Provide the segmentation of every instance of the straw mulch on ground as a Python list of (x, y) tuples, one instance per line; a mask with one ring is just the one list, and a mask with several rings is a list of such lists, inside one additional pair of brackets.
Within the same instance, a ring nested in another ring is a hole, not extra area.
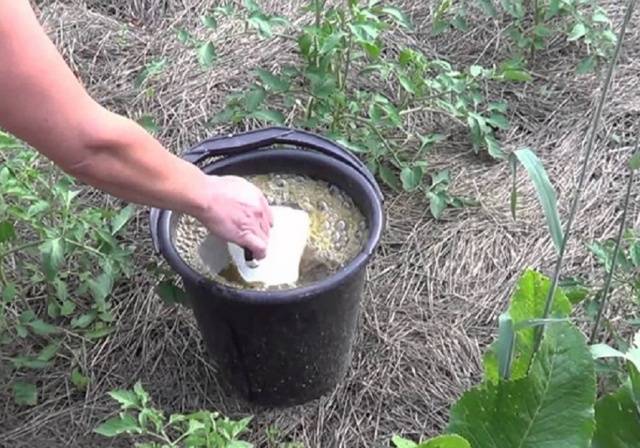
[[(515, 223), (509, 212), (510, 172), (508, 164), (482, 161), (472, 154), (466, 134), (435, 116), (426, 114), (412, 118), (412, 126), (428, 129), (436, 123), (450, 130), (449, 144), (434, 155), (432, 165), (453, 170), (455, 192), (477, 196), (480, 206), (447, 212), (441, 222), (430, 218), (427, 201), (411, 195), (387, 196), (388, 227), (378, 253), (369, 268), (362, 315), (352, 368), (344, 382), (330, 395), (304, 406), (274, 411), (247, 408), (220, 394), (213, 367), (208, 363), (195, 322), (187, 309), (166, 306), (154, 295), (152, 281), (141, 268), (153, 257), (144, 210), (132, 227), (130, 237), (138, 241), (139, 276), (118, 290), (117, 307), (118, 331), (80, 353), (92, 383), (84, 396), (70, 388), (67, 371), (45, 372), (45, 394), (39, 405), (30, 409), (14, 408), (8, 388), (0, 388), (0, 446), (130, 446), (126, 441), (111, 442), (90, 432), (117, 408), (105, 392), (141, 380), (156, 404), (169, 413), (203, 408), (219, 410), (231, 416), (254, 415), (250, 438), (260, 446), (266, 446), (265, 428), (275, 424), (285, 437), (313, 448), (387, 446), (393, 433), (413, 438), (437, 434), (446, 427), (449, 406), (480, 377), (482, 352), (495, 333), (498, 314), (504, 309), (515, 282), (524, 268), (533, 267), (549, 274), (556, 256), (533, 190), (523, 171), (519, 176), (520, 208)], [(219, 130), (206, 129), (203, 123), (222, 107), (226, 93), (246, 87), (253, 67), (272, 67), (292, 59), (292, 42), (276, 39), (267, 43), (251, 36), (235, 36), (241, 25), (226, 21), (212, 35), (221, 58), (214, 68), (205, 72), (175, 38), (174, 25), (196, 25), (200, 12), (215, 2), (194, 0), (78, 1), (42, 2), (41, 19), (65, 57), (96, 100), (115, 111), (135, 118), (151, 113), (159, 125), (161, 142), (176, 153)], [(558, 38), (534, 65), (535, 81), (525, 85), (500, 85), (488, 94), (508, 101), (512, 129), (500, 137), (508, 150), (529, 145), (542, 158), (559, 195), (561, 215), (566, 217), (585, 143), (585, 132), (602, 83), (594, 75), (577, 77), (573, 68), (582, 55), (567, 41)], [(640, 115), (640, 16), (636, 14), (616, 73), (600, 139), (593, 158), (564, 273), (584, 273), (597, 282), (601, 277), (586, 249), (586, 243), (614, 235), (624, 192), (624, 167), (630, 151), (632, 126)], [(431, 2), (403, 0), (417, 27), (416, 34), (393, 36), (400, 43), (420, 46), (427, 55), (445, 58), (457, 64), (479, 63), (489, 66), (503, 57), (504, 25), (488, 20), (466, 33), (434, 38), (429, 35)], [(155, 97), (146, 97), (132, 86), (137, 73), (155, 57), (165, 57), (169, 65), (155, 83)], [(302, 1), (268, 0), (267, 8), (297, 20)], [(612, 1), (608, 9), (617, 26), (622, 21), (623, 7)], [(638, 205), (634, 200), (628, 226), (639, 226)], [(623, 136), (622, 146), (608, 143), (613, 132)]]

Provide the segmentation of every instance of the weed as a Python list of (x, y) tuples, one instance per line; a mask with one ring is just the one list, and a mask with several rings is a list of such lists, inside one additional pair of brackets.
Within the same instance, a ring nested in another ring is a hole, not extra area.
[[(491, 0), (475, 0), (469, 4), (487, 16), (496, 19), (506, 16), (509, 23), (506, 32), (510, 40), (513, 59), (519, 60), (533, 59), (536, 52), (545, 49), (550, 41), (562, 35), (567, 41), (585, 44), (587, 54), (575, 68), (579, 74), (591, 72), (599, 65), (610, 58), (617, 39), (606, 11), (598, 4), (597, 0), (535, 0), (527, 2), (523, 0), (502, 0), (498, 3)], [(433, 16), (433, 33), (438, 34), (450, 29), (456, 29), (466, 31), (474, 25), (469, 23), (470, 14), (468, 10), (469, 2), (454, 3), (450, 0), (441, 0)]]
[[(113, 316), (109, 298), (116, 283), (121, 277), (131, 274), (130, 249), (118, 236), (136, 211), (131, 205), (118, 210), (92, 206), (82, 199), (73, 180), (54, 169), (46, 169), (38, 155), (7, 134), (0, 133), (0, 187), (3, 193), (0, 198), (0, 343), (14, 355), (8, 359), (16, 370), (43, 369), (52, 365), (63, 346), (68, 346), (68, 339), (96, 340), (113, 332)], [(23, 404), (34, 403), (35, 391), (33, 385), (15, 384), (16, 401)], [(71, 381), (78, 386), (86, 385), (85, 376), (77, 369)]]
[[(226, 108), (212, 119), (211, 124), (238, 124), (249, 118), (260, 122), (282, 124), (289, 121), (293, 126), (321, 132), (362, 157), (372, 172), (394, 191), (421, 191), (429, 201), (432, 214), (438, 219), (447, 206), (460, 207), (473, 202), (449, 194), (449, 171), (437, 172), (430, 168), (428, 158), (434, 146), (447, 140), (441, 132), (408, 130), (408, 117), (422, 112), (437, 114), (467, 129), (475, 152), (484, 151), (497, 160), (505, 156), (495, 135), (509, 127), (506, 102), (489, 102), (484, 96), (483, 84), (491, 80), (515, 80), (527, 77), (520, 68), (510, 65), (490, 69), (475, 65), (464, 70), (458, 70), (445, 60), (431, 60), (419, 51), (409, 48), (398, 50), (385, 45), (385, 32), (399, 28), (411, 33), (412, 23), (403, 11), (379, 1), (363, 2), (351, 0), (330, 7), (322, 0), (308, 2), (307, 9), (314, 21), (296, 30), (294, 36), (286, 36), (297, 41), (298, 64), (284, 66), (276, 72), (261, 68), (255, 71), (255, 82), (244, 91), (229, 95)], [(262, 14), (252, 1), (244, 18), (249, 22), (246, 28), (257, 28), (263, 37), (275, 36), (271, 29), (273, 25), (288, 26), (288, 22)], [(190, 40), (188, 34), (182, 37), (201, 55), (204, 43)], [(203, 23), (217, 24), (221, 13), (216, 16), (203, 16)], [(261, 18), (258, 26), (255, 22), (256, 13)], [(199, 58), (204, 68), (210, 65)]]

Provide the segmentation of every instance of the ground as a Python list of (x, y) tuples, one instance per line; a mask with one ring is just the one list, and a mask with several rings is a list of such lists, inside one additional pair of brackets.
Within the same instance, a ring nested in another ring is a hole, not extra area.
[[(394, 433), (415, 439), (440, 433), (446, 426), (449, 407), (462, 392), (480, 379), (482, 349), (494, 338), (498, 314), (504, 309), (515, 282), (525, 266), (550, 273), (556, 255), (532, 187), (523, 172), (518, 179), (521, 196), (517, 221), (512, 220), (509, 207), (511, 180), (509, 164), (481, 161), (471, 153), (467, 137), (453, 127), (452, 144), (434, 156), (433, 165), (451, 168), (457, 193), (476, 195), (481, 205), (447, 212), (440, 222), (431, 217), (426, 200), (414, 195), (386, 194), (385, 207), (388, 223), (381, 245), (369, 267), (353, 364), (347, 377), (332, 394), (308, 404), (286, 410), (268, 411), (246, 407), (219, 392), (214, 368), (209, 364), (194, 320), (188, 309), (164, 305), (153, 292), (154, 281), (141, 269), (135, 278), (117, 291), (118, 331), (95, 345), (84, 347), (81, 356), (91, 375), (91, 385), (84, 395), (70, 389), (65, 372), (53, 372), (47, 377), (46, 396), (34, 409), (15, 408), (6, 390), (0, 396), (0, 446), (130, 446), (126, 441), (110, 442), (90, 431), (116, 408), (105, 392), (141, 380), (157, 405), (168, 412), (200, 408), (217, 409), (231, 416), (254, 415), (250, 438), (260, 446), (265, 446), (265, 428), (275, 424), (287, 438), (302, 442), (305, 447), (385, 447)], [(205, 72), (175, 38), (174, 25), (196, 23), (202, 10), (215, 2), (208, 0), (147, 0), (104, 2), (98, 0), (41, 2), (40, 18), (68, 62), (96, 100), (112, 110), (136, 118), (147, 112), (157, 119), (160, 139), (174, 153), (226, 128), (206, 129), (204, 121), (221, 108), (227, 91), (247, 86), (250, 70), (257, 66), (273, 67), (291, 59), (291, 42), (276, 40), (266, 44), (249, 37), (232, 37), (232, 24), (213, 33), (220, 56), (219, 64)], [(534, 81), (525, 87), (504, 87), (490, 94), (508, 100), (511, 129), (500, 137), (508, 150), (526, 146), (533, 148), (543, 161), (558, 192), (561, 216), (566, 218), (575, 188), (589, 121), (602, 84), (595, 75), (577, 77), (572, 69), (580, 55), (572, 44), (558, 38), (533, 66)], [(640, 15), (636, 13), (618, 66), (575, 224), (563, 274), (583, 273), (598, 281), (601, 275), (586, 252), (586, 243), (613, 235), (619, 218), (624, 188), (623, 168), (631, 146), (627, 137), (616, 147), (607, 143), (612, 132), (631, 134), (640, 112), (640, 46), (638, 42)], [(405, 0), (401, 2), (416, 24), (417, 32), (396, 38), (421, 48), (428, 56), (439, 56), (458, 64), (497, 62), (504, 27), (493, 20), (454, 39), (429, 36), (432, 2)], [(145, 97), (132, 87), (138, 71), (156, 55), (169, 58), (169, 66), (153, 98)], [(147, 227), (147, 211), (141, 210), (128, 236), (139, 243), (136, 259), (141, 267), (154, 257)], [(267, 8), (297, 19), (302, 1), (268, 0)], [(617, 28), (622, 21), (623, 8), (611, 0), (607, 7)], [(629, 214), (629, 227), (640, 225), (639, 202), (633, 201)], [(433, 126), (436, 119), (427, 113), (415, 118), (415, 126)]]

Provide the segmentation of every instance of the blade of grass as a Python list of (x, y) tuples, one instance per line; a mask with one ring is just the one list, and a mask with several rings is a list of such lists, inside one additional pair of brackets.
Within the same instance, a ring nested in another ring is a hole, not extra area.
[[(527, 148), (519, 149), (513, 154), (526, 170), (530, 179), (534, 185), (544, 212), (552, 239), (557, 250), (559, 252), (562, 244), (563, 236), (560, 219), (557, 208), (557, 200), (556, 193), (550, 181), (543, 165), (539, 159), (531, 149)], [(512, 200), (512, 213), (515, 214), (514, 211), (515, 206)]]

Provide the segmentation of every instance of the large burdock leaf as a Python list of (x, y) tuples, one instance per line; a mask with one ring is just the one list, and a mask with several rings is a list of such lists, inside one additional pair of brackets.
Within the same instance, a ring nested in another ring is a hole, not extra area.
[(545, 336), (528, 375), (522, 379), (494, 383), (488, 382), (467, 392), (452, 408), (448, 432), (458, 434), (468, 440), (473, 448), (589, 448), (594, 429), (594, 408), (596, 389), (594, 364), (583, 334), (569, 323), (554, 323), (547, 328)]
[(598, 401), (595, 408), (596, 422), (597, 426), (593, 441), (592, 448), (636, 448), (640, 446), (640, 414), (638, 408), (634, 402), (629, 386), (624, 386), (613, 394), (605, 396)]
[[(543, 316), (546, 298), (551, 284), (550, 279), (535, 271), (528, 268), (522, 275), (517, 284), (507, 312), (515, 328), (528, 321), (539, 319)], [(533, 355), (535, 328), (530, 326), (516, 331), (512, 365), (510, 379), (516, 379), (525, 377)], [(484, 356), (485, 378), (490, 381), (497, 382), (499, 377), (498, 357), (496, 352), (501, 345), (497, 342), (491, 345)], [(567, 317), (571, 311), (571, 304), (565, 294), (561, 290), (556, 290), (551, 316), (557, 318)]]

